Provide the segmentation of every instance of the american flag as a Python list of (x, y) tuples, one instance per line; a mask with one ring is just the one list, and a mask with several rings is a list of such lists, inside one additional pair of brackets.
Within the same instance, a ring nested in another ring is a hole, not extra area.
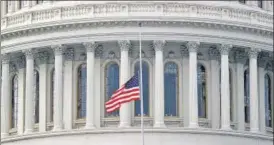
[(109, 113), (114, 111), (120, 108), (121, 104), (129, 102), (136, 100), (138, 100), (140, 97), (139, 80), (138, 73), (137, 73), (128, 81), (117, 90), (114, 92), (110, 99), (110, 100), (105, 103), (106, 111), (107, 112)]

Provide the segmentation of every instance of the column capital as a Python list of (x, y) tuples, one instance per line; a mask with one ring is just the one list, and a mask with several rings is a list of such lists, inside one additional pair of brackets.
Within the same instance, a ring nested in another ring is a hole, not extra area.
[(264, 59), (258, 59), (258, 66), (262, 68), (266, 68), (267, 63), (268, 61)]
[(213, 60), (219, 60), (220, 56), (220, 54), (219, 50), (215, 47), (210, 47), (208, 53), (210, 59)]
[(8, 54), (1, 54), (2, 64), (9, 64), (10, 59), (10, 55)]
[(189, 52), (186, 46), (185, 45), (181, 45), (180, 47), (181, 55), (184, 57), (189, 57)]
[(52, 45), (51, 48), (54, 52), (55, 56), (59, 55), (63, 55), (63, 53), (65, 50), (66, 46), (62, 44), (60, 45)]
[(94, 42), (86, 42), (82, 43), (86, 49), (87, 52), (94, 52), (99, 45), (98, 43), (93, 41)]
[(222, 44), (219, 46), (218, 47), (219, 50), (221, 55), (228, 55), (229, 53), (229, 52), (233, 46), (230, 44)]
[(128, 51), (130, 49), (131, 45), (130, 40), (119, 40), (118, 43), (119, 47), (121, 51)]
[(74, 48), (68, 48), (65, 52), (65, 59), (68, 60), (73, 60), (74, 58)]
[(25, 55), (27, 60), (28, 59), (33, 59), (35, 52), (33, 49), (26, 49), (28, 50), (22, 50), (22, 51)]
[(245, 64), (247, 59), (247, 55), (246, 52), (242, 51), (235, 51), (235, 61), (240, 63)]
[(24, 56), (20, 56), (16, 61), (16, 67), (19, 69), (25, 68), (26, 64), (25, 61), (25, 57)]
[(164, 46), (166, 45), (166, 41), (164, 40), (154, 40), (153, 42), (153, 46), (156, 52), (157, 51), (163, 51)]
[(198, 47), (199, 49), (200, 43), (200, 42), (193, 41), (189, 41), (186, 45), (186, 47), (187, 47), (189, 52), (197, 52)]
[(36, 55), (37, 60), (38, 58), (38, 64), (46, 64), (48, 61), (49, 56), (48, 52), (44, 51), (46, 52), (38, 52)]
[(256, 58), (257, 59), (258, 54), (261, 50), (258, 48), (251, 48), (247, 50), (247, 52), (249, 56), (249, 58)]

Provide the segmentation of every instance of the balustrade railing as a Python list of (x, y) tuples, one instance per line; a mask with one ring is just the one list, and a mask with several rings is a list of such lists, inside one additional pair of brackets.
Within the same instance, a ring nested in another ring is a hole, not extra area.
[(253, 25), (259, 25), (272, 28), (273, 26), (273, 15), (257, 11), (253, 11), (244, 9), (238, 9), (230, 7), (212, 6), (207, 6), (199, 4), (179, 3), (168, 3), (166, 4), (157, 2), (145, 3), (133, 3), (129, 2), (127, 3), (123, 3), (89, 4), (69, 6), (58, 7), (53, 5), (48, 9), (36, 10), (32, 10), (21, 13), (4, 16), (1, 20), (1, 30), (15, 27), (48, 22), (61, 21), (88, 18), (92, 18), (96, 19), (97, 18), (109, 20), (109, 17), (121, 18), (124, 17), (132, 18), (137, 17), (169, 17), (174, 18), (175, 16), (179, 20), (184, 18), (203, 19), (207, 20), (213, 19), (217, 21), (225, 21), (238, 22), (245, 23)]

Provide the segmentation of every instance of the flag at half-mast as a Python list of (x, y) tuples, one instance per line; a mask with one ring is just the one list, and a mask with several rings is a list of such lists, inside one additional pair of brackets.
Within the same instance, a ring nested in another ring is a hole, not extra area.
[(106, 112), (110, 113), (120, 108), (121, 106), (121, 104), (130, 102), (136, 100), (140, 99), (139, 79), (138, 74), (138, 73), (137, 73), (131, 78), (117, 90), (113, 93), (110, 99), (105, 104)]

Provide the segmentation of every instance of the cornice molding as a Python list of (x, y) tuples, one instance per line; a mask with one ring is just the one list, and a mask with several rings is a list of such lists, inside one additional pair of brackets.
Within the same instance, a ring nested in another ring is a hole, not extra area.
[[(11, 44), (2, 46), (2, 53), (7, 53), (16, 52), (28, 49), (35, 48), (49, 47), (49, 45), (73, 44), (79, 44), (85, 42), (90, 42), (90, 40), (97, 41), (101, 43), (105, 41), (113, 41), (124, 40), (125, 37), (129, 40), (138, 41), (139, 39), (137, 34), (133, 32), (125, 32), (123, 33), (116, 33), (108, 35), (102, 34), (101, 33), (97, 34), (78, 35), (75, 37), (69, 36), (67, 37), (49, 38), (41, 40), (33, 40), (16, 44), (12, 43)], [(179, 41), (183, 42), (188, 41), (199, 41), (205, 43), (211, 43), (213, 44), (217, 42), (221, 44), (232, 44), (236, 46), (248, 47), (252, 47), (259, 48), (263, 50), (272, 51), (273, 45), (267, 43), (263, 43), (259, 41), (253, 41), (246, 39), (236, 39), (229, 37), (222, 37), (209, 35), (197, 34), (180, 34), (172, 32), (170, 33), (163, 33), (149, 32), (147, 33), (143, 33), (142, 39), (145, 41), (150, 40), (160, 40), (167, 39), (167, 41)]]
[[(47, 132), (37, 132), (35, 133), (22, 136), (13, 136), (1, 139), (1, 143), (5, 143), (22, 140), (31, 139), (43, 138), (61, 136), (73, 135), (92, 134), (107, 134), (112, 133), (110, 134), (117, 133), (137, 133), (140, 131), (137, 129), (124, 129), (114, 128), (112, 129), (107, 129), (87, 130), (73, 130), (67, 131)], [(145, 132), (150, 133), (161, 133), (182, 134), (182, 133), (186, 134), (188, 133), (214, 135), (220, 135), (231, 136), (247, 138), (254, 138), (259, 139), (272, 141), (273, 140), (273, 136), (255, 133), (253, 133), (245, 131), (232, 131), (212, 130), (199, 128), (197, 129), (189, 129), (183, 128), (185, 129), (178, 129), (174, 130), (166, 129), (145, 129)]]
[[(108, 27), (123, 26), (133, 26), (133, 27), (138, 25), (140, 21), (136, 21), (133, 19), (126, 20), (117, 18), (115, 21), (107, 21), (109, 20), (97, 22), (96, 21), (92, 22), (83, 21), (81, 24), (79, 19), (79, 22), (75, 23), (61, 23), (55, 24), (55, 22), (37, 26), (18, 27), (19, 29), (10, 30), (8, 31), (2, 30), (1, 37), (2, 41), (8, 40), (21, 37), (28, 36), (33, 36), (39, 34), (54, 32), (59, 31), (66, 31), (76, 29), (76, 30), (88, 28)], [(202, 21), (197, 19), (197, 23), (195, 20), (186, 20), (178, 21), (177, 19), (164, 21), (163, 19), (153, 21), (141, 20), (143, 27), (151, 26), (155, 26), (160, 27), (160, 26), (179, 27), (203, 27), (203, 28), (220, 30), (235, 31), (245, 33), (249, 33), (257, 35), (268, 38), (273, 36), (273, 28), (253, 27), (248, 26), (250, 25), (231, 25), (231, 23), (222, 22), (216, 23), (212, 23), (211, 21), (205, 22), (207, 21)]]

